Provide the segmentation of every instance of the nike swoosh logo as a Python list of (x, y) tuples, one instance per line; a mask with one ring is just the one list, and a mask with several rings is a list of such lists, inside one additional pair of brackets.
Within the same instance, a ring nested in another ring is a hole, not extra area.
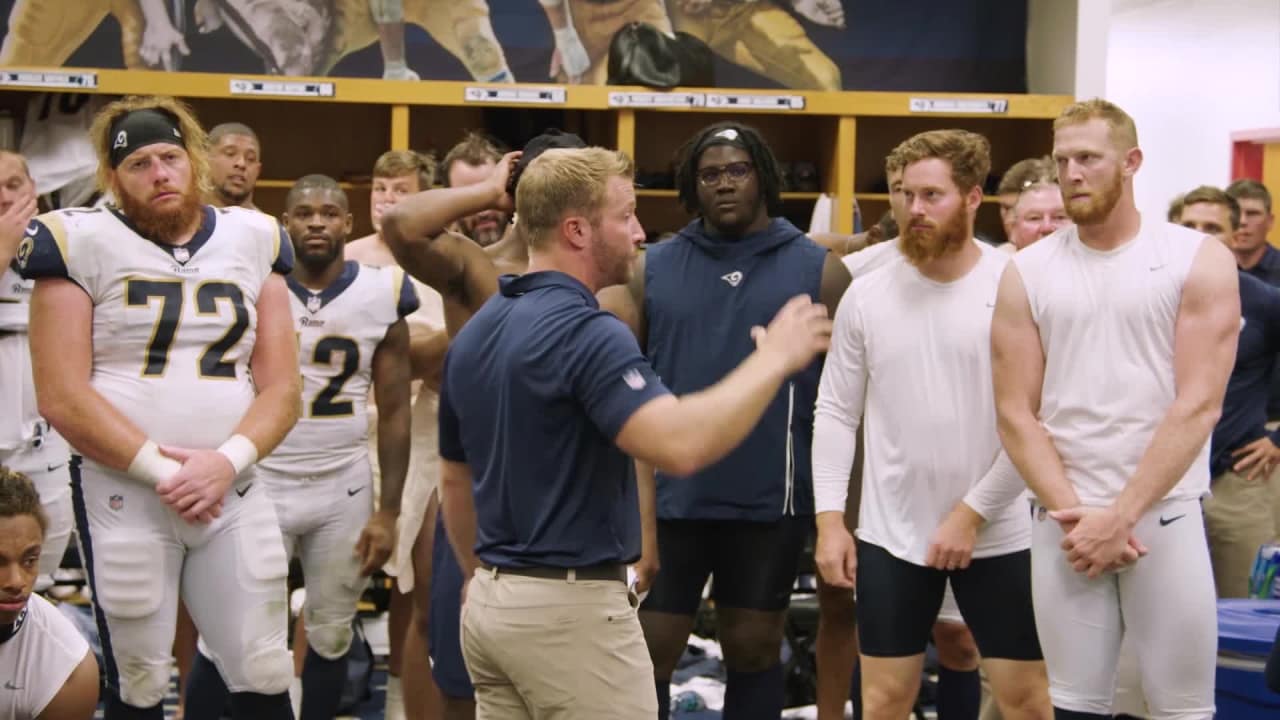
[(67, 463), (59, 463), (55, 464), (47, 465), (46, 470), (48, 472), (52, 472), (64, 466)]
[(347, 493), (349, 497), (353, 497), (363, 490), (365, 488), (361, 487), (354, 489), (347, 489)]
[(25, 687), (21, 685), (16, 685), (11, 681), (6, 681), (5, 688), (11, 690), (20, 690)]
[(237, 488), (235, 491), (239, 497), (243, 498), (246, 494), (251, 488), (253, 483), (251, 482), (242, 489)]
[(1159, 519), (1159, 523), (1161, 527), (1166, 526), (1186, 516), (1182, 514), (1171, 518), (1166, 519), (1162, 515)]

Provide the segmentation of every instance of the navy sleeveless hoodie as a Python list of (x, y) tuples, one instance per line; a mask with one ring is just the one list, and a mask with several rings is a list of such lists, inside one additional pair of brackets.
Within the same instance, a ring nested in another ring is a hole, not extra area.
[[(719, 239), (706, 233), (701, 219), (695, 219), (670, 240), (646, 248), (644, 307), (648, 326), (646, 354), (664, 384), (678, 395), (699, 391), (720, 381), (756, 349), (749, 330), (755, 325), (766, 326), (790, 298), (805, 293), (818, 303), (826, 251), (784, 218), (774, 218), (766, 229), (735, 241)], [(722, 460), (687, 478), (657, 473), (657, 514), (660, 519), (710, 519), (772, 522), (784, 515), (810, 515), (814, 512), (810, 453), (814, 409), (822, 365), (820, 360), (788, 379), (745, 441)]]

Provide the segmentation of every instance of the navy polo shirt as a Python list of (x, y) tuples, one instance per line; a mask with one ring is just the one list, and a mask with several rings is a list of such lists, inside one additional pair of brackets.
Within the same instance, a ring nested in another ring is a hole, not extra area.
[(640, 556), (639, 512), (632, 460), (614, 445), (615, 438), (632, 414), (649, 401), (669, 393), (643, 356), (631, 331), (613, 315), (601, 310), (589, 288), (567, 274), (551, 271), (501, 277), (499, 291), (462, 327), (447, 353), (439, 402), (439, 452), (445, 460), (468, 463), (472, 472), (477, 520), (476, 553), (483, 563), (500, 567), (583, 567), (603, 563), (631, 563)]
[[(1211, 473), (1214, 478), (1230, 469), (1233, 463), (1232, 452), (1264, 436), (1267, 417), (1267, 390), (1271, 382), (1273, 367), (1280, 353), (1280, 289), (1268, 285), (1250, 274), (1242, 271), (1238, 274), (1242, 316), (1236, 360), (1226, 388), (1221, 416), (1213, 431), (1211, 445)], [(1280, 431), (1271, 434), (1273, 442), (1280, 446)]]
[[(1260, 260), (1253, 268), (1241, 271), (1256, 278), (1273, 287), (1280, 288), (1280, 252), (1268, 243)], [(1273, 367), (1269, 392), (1269, 400), (1267, 404), (1267, 418), (1272, 421), (1280, 420), (1280, 359)]]

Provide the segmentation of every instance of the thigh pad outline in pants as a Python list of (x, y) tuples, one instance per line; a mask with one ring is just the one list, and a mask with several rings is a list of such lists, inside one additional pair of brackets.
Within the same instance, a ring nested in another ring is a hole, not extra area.
[(153, 491), (135, 482), (81, 466), (78, 460), (72, 462), (73, 497), (83, 552), (89, 571), (98, 625), (106, 658), (108, 684), (114, 686), (124, 704), (147, 709), (161, 703), (167, 691), (171, 672), (171, 654), (177, 611), (178, 581), (183, 549), (171, 532), (172, 528), (161, 502)]
[(1037, 631), (1049, 679), (1053, 707), (1091, 714), (1110, 715), (1115, 691), (1117, 663), (1123, 632), (1116, 574), (1107, 573), (1093, 580), (1073, 570), (1060, 546), (1064, 534), (1059, 524), (1040, 511), (1038, 504), (1033, 524), (1031, 556), (1033, 605)]
[(1136, 524), (1133, 532), (1150, 550), (1130, 571), (1118, 574), (1119, 596), (1126, 633), (1139, 660), (1141, 684), (1152, 720), (1197, 720), (1214, 717), (1218, 633), (1216, 601), (1200, 503), (1191, 499), (1157, 502)]
[(371, 472), (367, 463), (360, 466), (344, 469), (319, 480), (325, 486), (315, 488), (330, 496), (322, 521), (300, 536), (297, 544), (305, 584), (308, 589), (304, 610), (309, 647), (326, 660), (335, 660), (345, 655), (350, 647), (353, 636), (352, 624), (360, 596), (369, 581), (360, 574), (360, 561), (353, 550), (372, 513), (372, 491), (351, 496), (344, 488), (351, 487), (372, 488)]
[(293, 676), (293, 662), (287, 644), (288, 613), (287, 604), (287, 560), (277, 518), (267, 493), (252, 488), (243, 499), (229, 492), (219, 526), (212, 527), (203, 543), (189, 551), (183, 578), (183, 597), (201, 635), (200, 650), (217, 666), (231, 692), (252, 692), (271, 695), (287, 692)]

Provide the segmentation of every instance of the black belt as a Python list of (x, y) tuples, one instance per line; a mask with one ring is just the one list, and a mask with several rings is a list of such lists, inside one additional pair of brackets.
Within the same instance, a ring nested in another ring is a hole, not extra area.
[(528, 577), (569, 581), (576, 580), (597, 580), (616, 581), (626, 583), (627, 577), (626, 566), (621, 564), (605, 563), (577, 568), (535, 567), (497, 567), (485, 564), (481, 566), (483, 570), (500, 575), (505, 574)]

